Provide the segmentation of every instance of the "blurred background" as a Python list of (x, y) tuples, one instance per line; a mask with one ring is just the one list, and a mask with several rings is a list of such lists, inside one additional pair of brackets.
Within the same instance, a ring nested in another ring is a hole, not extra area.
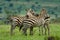
[(36, 13), (40, 13), (41, 9), (44, 8), (46, 9), (48, 13), (51, 17), (52, 22), (50, 23), (60, 23), (60, 0), (0, 0), (0, 24), (8, 24), (9, 22), (8, 18), (13, 15), (17, 16), (18, 14), (18, 16), (23, 15), (27, 14), (26, 13), (25, 9), (32, 8)]

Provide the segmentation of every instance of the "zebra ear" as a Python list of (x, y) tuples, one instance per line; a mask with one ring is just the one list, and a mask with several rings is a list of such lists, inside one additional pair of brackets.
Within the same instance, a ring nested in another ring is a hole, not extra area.
[(28, 11), (28, 9), (25, 9), (25, 11)]

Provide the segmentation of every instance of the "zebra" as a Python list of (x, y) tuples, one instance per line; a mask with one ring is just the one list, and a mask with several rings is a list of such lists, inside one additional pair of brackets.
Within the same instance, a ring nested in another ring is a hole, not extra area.
[[(16, 27), (16, 26), (20, 27), (23, 20), (26, 19), (30, 18), (34, 15), (35, 17), (35, 15), (32, 9), (28, 9), (30, 10), (27, 10), (26, 16), (15, 16), (11, 17), (11, 22), (10, 20), (11, 24), (11, 28), (10, 30), (11, 32), (11, 36), (13, 32), (13, 31)], [(20, 29), (19, 30), (20, 32)]]
[(10, 31), (12, 36), (13, 32), (13, 30), (17, 27), (15, 26), (20, 27), (22, 20), (23, 20), (27, 17), (23, 16), (18, 16), (20, 17), (12, 17), (10, 23), (11, 21), (11, 28)]
[[(42, 35), (43, 33), (43, 27), (45, 30), (45, 34), (46, 36), (46, 31), (48, 31), (48, 36), (50, 34), (49, 31), (50, 33), (49, 25), (50, 21), (50, 17), (48, 13), (46, 18), (45, 16), (45, 20), (44, 18), (45, 22), (42, 29)], [(46, 15), (47, 12), (44, 7), (41, 12), (41, 14), (45, 13)], [(46, 30), (46, 28), (47, 28), (47, 29)]]
[(43, 33), (43, 27), (45, 30), (45, 34), (46, 36), (46, 31), (48, 31), (48, 36), (50, 33), (49, 34), (50, 30), (49, 28), (50, 20), (50, 16), (49, 16), (44, 19), (45, 21), (45, 22), (42, 29), (42, 35)]
[[(34, 16), (31, 18), (23, 20), (21, 27), (23, 27), (22, 30), (24, 35), (27, 35), (27, 29), (30, 28), (30, 35), (33, 35), (33, 27), (34, 27), (38, 26), (39, 28), (39, 36), (40, 34), (40, 27), (41, 25), (45, 26), (46, 25), (46, 21), (45, 18), (48, 17), (47, 13), (43, 13), (39, 14), (36, 18), (36, 16)], [(21, 29), (21, 28), (20, 27), (20, 29)]]
[[(49, 34), (49, 26), (50, 20), (50, 16), (47, 14), (47, 18), (46, 16), (44, 20), (45, 20), (45, 22), (42, 29), (42, 35), (43, 33), (43, 27), (45, 30), (45, 36), (46, 34), (46, 26), (48, 30), (48, 36)], [(45, 8), (43, 8), (40, 14), (46, 13), (45, 14), (48, 12), (46, 12)], [(39, 14), (35, 14), (35, 16), (39, 16)], [(33, 14), (33, 16), (34, 16), (34, 15)], [(32, 28), (31, 27), (31, 29), (32, 29)]]

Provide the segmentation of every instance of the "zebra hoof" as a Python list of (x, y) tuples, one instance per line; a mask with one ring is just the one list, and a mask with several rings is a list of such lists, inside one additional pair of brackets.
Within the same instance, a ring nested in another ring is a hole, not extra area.
[(27, 36), (27, 34), (23, 34), (26, 36)]
[(40, 33), (39, 36), (41, 35)]
[(27, 36), (27, 34), (24, 35)]
[(13, 33), (11, 33), (10, 36), (13, 36)]
[(20, 28), (19, 31), (20, 33)]
[(29, 34), (32, 35), (34, 34)]

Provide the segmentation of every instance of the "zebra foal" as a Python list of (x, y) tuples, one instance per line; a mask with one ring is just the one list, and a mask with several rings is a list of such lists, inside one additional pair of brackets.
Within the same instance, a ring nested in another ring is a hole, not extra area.
[(50, 17), (49, 14), (46, 13), (48, 12), (43, 8), (41, 12), (41, 14), (46, 14), (47, 14), (47, 17), (45, 17), (44, 21), (45, 19), (45, 22), (42, 28), (42, 35), (43, 33), (43, 27), (45, 30), (45, 34), (46, 36), (46, 31), (48, 31), (48, 36), (50, 33), (49, 25), (50, 21)]
[[(13, 33), (13, 31), (16, 27), (17, 26), (21, 28), (22, 27), (20, 27), (23, 20), (26, 19), (30, 18), (34, 15), (35, 17), (34, 13), (32, 9), (28, 9), (30, 10), (27, 10), (27, 12), (26, 16), (17, 16), (13, 17), (15, 16), (11, 17), (11, 22), (10, 20), (11, 24), (11, 28), (10, 30), (11, 32), (11, 36)], [(20, 32), (20, 29), (19, 30)]]
[[(38, 26), (39, 28), (39, 35), (40, 33), (40, 26), (42, 25), (44, 28), (45, 24), (47, 27), (46, 23), (47, 25), (46, 20), (47, 16), (48, 17), (47, 13), (43, 13), (39, 14), (36, 18), (36, 16), (34, 16), (31, 18), (23, 20), (21, 28), (22, 27), (24, 28), (22, 29), (24, 34), (27, 35), (27, 29), (30, 28), (30, 35), (34, 34), (33, 33), (33, 27)], [(46, 30), (45, 29), (45, 31), (46, 31)]]

